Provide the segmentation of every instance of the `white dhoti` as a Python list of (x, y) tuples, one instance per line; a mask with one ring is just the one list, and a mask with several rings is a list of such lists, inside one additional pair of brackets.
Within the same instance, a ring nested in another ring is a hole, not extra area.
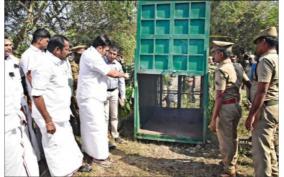
[(96, 159), (101, 159), (99, 160), (107, 159), (109, 155), (108, 141), (107, 134), (107, 124), (105, 118), (104, 106), (104, 102), (98, 100), (93, 98), (89, 98), (82, 100), (78, 99), (80, 118), (81, 122), (80, 123), (82, 143), (82, 150), (92, 157)]
[(5, 133), (5, 176), (39, 176), (39, 169), (37, 161), (37, 159), (27, 136), (22, 127), (18, 127), (13, 129), (6, 132)]
[(67, 176), (75, 172), (82, 165), (83, 159), (83, 155), (80, 150), (75, 140), (69, 121), (64, 122), (54, 122), (57, 131), (53, 134), (48, 134), (45, 127), (40, 127), (42, 135), (42, 144), (44, 151), (48, 167), (51, 175), (54, 176)]

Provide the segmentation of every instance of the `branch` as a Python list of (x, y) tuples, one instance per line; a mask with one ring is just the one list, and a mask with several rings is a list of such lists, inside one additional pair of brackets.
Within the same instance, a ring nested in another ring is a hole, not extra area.
[(19, 4), (25, 9), (26, 9), (27, 12), (29, 12), (29, 10), (26, 6), (25, 4), (20, 1), (18, 1)]
[(46, 10), (47, 6), (46, 2), (43, 2), (38, 12), (38, 15), (35, 16), (33, 20), (33, 24), (36, 24), (38, 20), (42, 15), (44, 13), (42, 13), (45, 8)]

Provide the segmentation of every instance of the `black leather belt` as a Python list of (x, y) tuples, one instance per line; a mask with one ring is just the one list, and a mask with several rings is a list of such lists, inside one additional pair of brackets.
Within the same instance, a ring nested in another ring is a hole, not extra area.
[(112, 89), (108, 89), (106, 90), (111, 92), (117, 89), (118, 88), (113, 88)]
[(264, 101), (264, 105), (266, 106), (270, 106), (277, 105), (279, 103), (278, 100), (266, 100), (268, 101)]

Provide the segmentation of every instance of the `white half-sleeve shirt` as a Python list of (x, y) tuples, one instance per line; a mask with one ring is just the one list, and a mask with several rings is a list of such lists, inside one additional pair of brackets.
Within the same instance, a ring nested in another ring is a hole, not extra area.
[[(116, 78), (108, 77), (107, 83), (108, 87), (108, 89), (111, 89), (118, 88), (120, 95), (120, 97), (124, 99), (126, 98), (125, 95), (125, 80), (122, 76), (121, 78)], [(114, 60), (111, 64), (106, 58), (105, 60), (108, 66), (115, 70), (116, 70), (120, 72), (124, 72), (122, 68), (122, 65), (116, 60)]]
[[(40, 63), (38, 67), (34, 70), (32, 70), (32, 89), (31, 96), (43, 96), (46, 108), (52, 118), (53, 122), (64, 122), (69, 120), (71, 112), (70, 107), (71, 92), (71, 88), (70, 84), (72, 79), (71, 68), (70, 63), (66, 60), (62, 60), (58, 58), (51, 53), (47, 52), (45, 57)], [(35, 121), (42, 127), (46, 125), (43, 118), (39, 112), (33, 110), (32, 114)], [(32, 109), (37, 109), (34, 103)]]
[(31, 71), (37, 68), (40, 61), (44, 58), (45, 52), (39, 49), (32, 45), (22, 54), (20, 62), (20, 67), (21, 67), (24, 74), (26, 78), (27, 89), (28, 91), (29, 96), (31, 96), (31, 86), (26, 76), (28, 71), (31, 70)]

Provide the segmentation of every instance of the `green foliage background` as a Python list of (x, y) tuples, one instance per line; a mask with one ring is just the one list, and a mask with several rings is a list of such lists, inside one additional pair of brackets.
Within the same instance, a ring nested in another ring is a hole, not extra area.
[[(137, 1), (36, 1), (32, 0), (30, 1), (5, 1), (5, 34), (9, 36), (13, 39), (16, 51), (15, 52), (18, 57), (29, 45), (31, 40), (31, 36), (34, 30), (40, 27), (45, 27), (53, 34), (59, 33), (67, 36), (74, 46), (80, 43), (91, 44), (92, 40), (98, 35), (104, 33), (109, 35), (123, 50), (123, 54), (126, 61), (129, 64), (133, 62), (136, 40), (135, 42), (136, 25)], [(278, 27), (278, 14), (279, 8), (278, 1), (211, 1), (211, 23), (210, 27), (211, 35), (211, 39), (227, 40), (236, 43), (235, 48), (236, 53), (240, 54), (246, 51), (254, 51), (253, 39), (260, 30), (273, 25)]]
[[(133, 73), (134, 52), (135, 52), (136, 42), (135, 38), (136, 32), (137, 1), (39, 1), (32, 0), (28, 1), (5, 1), (5, 35), (9, 36), (14, 42), (16, 56), (20, 57), (24, 50), (26, 50), (30, 44), (32, 34), (37, 28), (42, 27), (46, 28), (53, 34), (62, 34), (67, 36), (73, 45), (82, 44), (91, 44), (93, 39), (98, 35), (103, 33), (109, 35), (112, 40), (116, 42), (123, 52), (123, 56), (126, 62), (126, 67), (131, 68), (128, 72)], [(245, 52), (254, 51), (254, 46), (252, 42), (254, 38), (260, 30), (273, 25), (278, 27), (278, 14), (279, 8), (278, 1), (211, 1), (211, 11), (210, 40), (223, 40), (230, 41), (235, 43), (235, 54), (241, 55)], [(132, 89), (132, 82), (128, 82), (127, 88), (128, 102), (129, 104), (123, 114), (130, 113), (133, 105), (131, 101)], [(210, 94), (209, 113), (210, 116), (214, 96)], [(213, 93), (212, 86), (210, 82), (210, 93)]]
[(211, 8), (211, 40), (216, 39), (234, 42), (236, 44), (233, 50), (234, 50), (235, 54), (240, 55), (245, 52), (254, 52), (254, 47), (253, 40), (260, 31), (267, 28), (271, 26), (276, 26), (278, 29), (279, 19), (278, 15), (279, 8), (278, 1), (212, 1)]
[(5, 1), (5, 34), (13, 40), (15, 48), (15, 53), (19, 58), (23, 52), (30, 44), (32, 33), (38, 28), (43, 27), (49, 30), (52, 35), (58, 33), (64, 35), (71, 41), (72, 45), (83, 44), (90, 45), (95, 37), (100, 34), (107, 34), (122, 50), (126, 63), (131, 63), (133, 60), (135, 46), (136, 20), (136, 2), (132, 1)]

